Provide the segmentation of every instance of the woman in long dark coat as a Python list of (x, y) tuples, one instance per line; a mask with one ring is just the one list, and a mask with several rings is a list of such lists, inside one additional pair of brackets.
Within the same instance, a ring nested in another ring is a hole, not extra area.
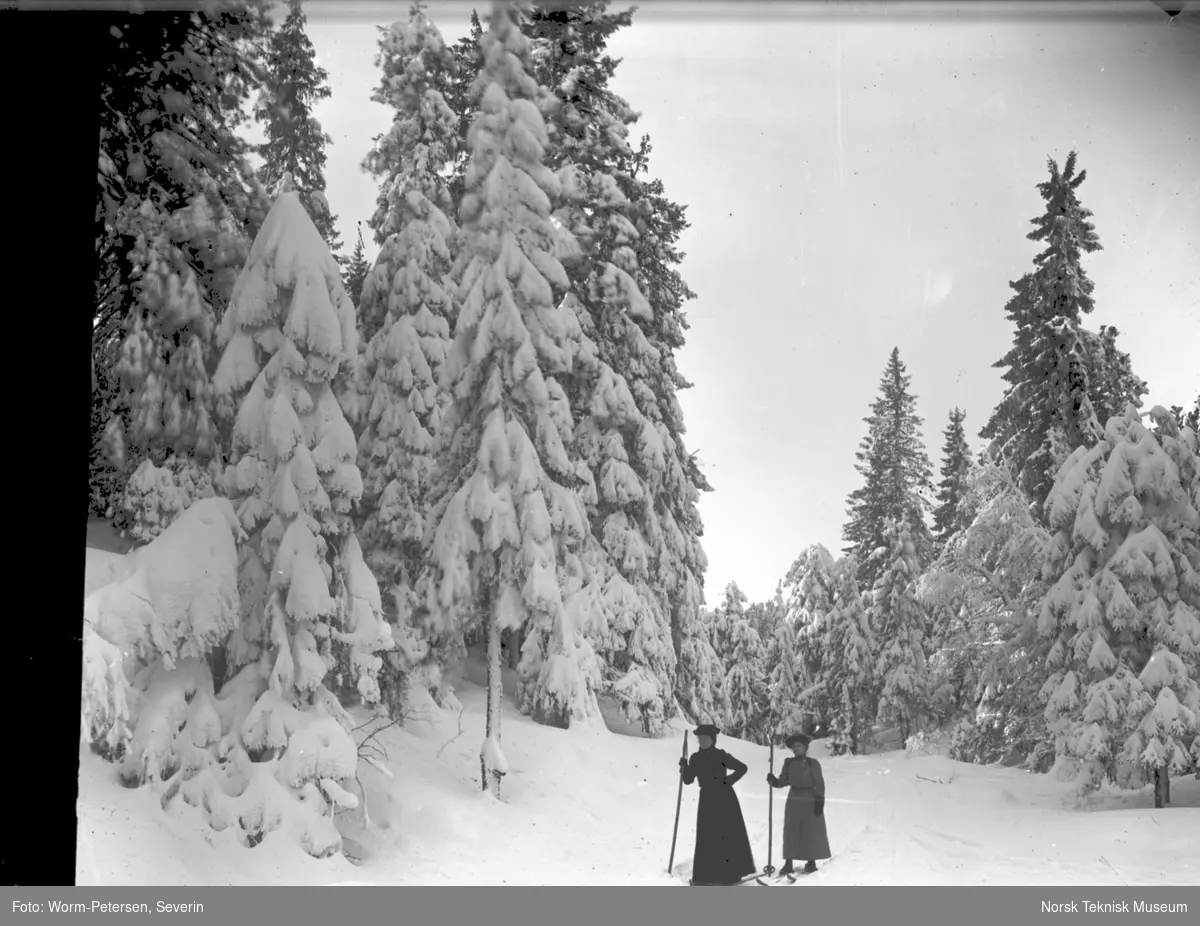
[(786, 803), (783, 836), (783, 853), (786, 863), (780, 870), (781, 875), (793, 873), (793, 860), (805, 860), (805, 874), (817, 871), (816, 861), (828, 859), (831, 855), (825, 819), (823, 813), (825, 801), (825, 785), (820, 763), (807, 755), (810, 738), (803, 734), (793, 734), (784, 743), (793, 750), (794, 755), (784, 760), (780, 775), (768, 774), (767, 781), (774, 788), (790, 787)]
[(697, 816), (696, 842), (691, 883), (695, 885), (725, 885), (734, 884), (754, 873), (756, 869), (742, 812), (733, 785), (747, 773), (747, 766), (725, 751), (714, 748), (718, 729), (712, 725), (701, 725), (695, 731), (700, 747), (689, 759), (680, 759), (681, 776), (685, 784), (699, 783), (700, 791)]

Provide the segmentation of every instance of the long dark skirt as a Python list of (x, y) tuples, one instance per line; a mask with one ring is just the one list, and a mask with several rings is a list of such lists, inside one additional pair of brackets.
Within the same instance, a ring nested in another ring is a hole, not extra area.
[(692, 876), (693, 884), (731, 884), (753, 873), (756, 869), (746, 827), (738, 799), (732, 786), (715, 784), (700, 788), (698, 805), (696, 839)]
[(786, 802), (783, 835), (783, 857), (787, 860), (817, 861), (831, 858), (825, 816), (816, 816), (814, 810), (815, 792), (810, 788), (791, 788)]

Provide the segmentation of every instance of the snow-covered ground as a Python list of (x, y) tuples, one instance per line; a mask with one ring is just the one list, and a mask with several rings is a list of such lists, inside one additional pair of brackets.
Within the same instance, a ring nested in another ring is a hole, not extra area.
[[(502, 737), (509, 768), (499, 803), (479, 791), (479, 748), (483, 735), (485, 694), (479, 665), (473, 665), (459, 688), (462, 714), (417, 702), (414, 721), (376, 736), (392, 778), (364, 764), (359, 772), (373, 826), (352, 848), (362, 861), (313, 860), (277, 832), (252, 849), (241, 846), (230, 831), (213, 832), (194, 809), (177, 799), (165, 812), (150, 789), (127, 790), (116, 780), (115, 767), (81, 749), (76, 884), (491, 884), (568, 885), (677, 884), (685, 881), (691, 864), (697, 791), (685, 787), (674, 878), (666, 872), (674, 816), (682, 735), (657, 740), (600, 729), (561, 730), (539, 726), (518, 713), (510, 695), (503, 718)], [(1075, 807), (1065, 783), (1017, 770), (966, 765), (936, 756), (908, 758), (900, 751), (862, 757), (830, 758), (819, 740), (812, 753), (823, 761), (828, 789), (827, 816), (834, 858), (798, 885), (1120, 884), (1200, 884), (1200, 783), (1190, 777), (1172, 782), (1173, 806), (1155, 812), (1149, 791), (1101, 794), (1084, 808)], [(767, 863), (768, 750), (725, 737), (719, 743), (752, 769), (737, 787), (760, 868)], [(119, 555), (89, 550), (88, 589), (120, 570)], [(778, 867), (783, 805), (776, 791), (773, 864)]]

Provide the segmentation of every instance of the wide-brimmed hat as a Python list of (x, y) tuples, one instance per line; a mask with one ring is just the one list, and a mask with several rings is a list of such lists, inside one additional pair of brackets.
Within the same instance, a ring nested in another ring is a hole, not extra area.
[(696, 736), (707, 736), (715, 738), (720, 733), (719, 728), (712, 724), (701, 724), (693, 731)]
[(797, 742), (806, 746), (811, 743), (811, 738), (805, 734), (801, 733), (793, 733), (784, 740), (785, 747), (792, 748)]

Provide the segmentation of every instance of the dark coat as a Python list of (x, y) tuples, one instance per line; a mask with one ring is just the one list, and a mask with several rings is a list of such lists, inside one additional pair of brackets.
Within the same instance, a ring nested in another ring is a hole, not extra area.
[(780, 773), (773, 784), (777, 788), (790, 787), (786, 803), (783, 836), (783, 857), (787, 860), (817, 861), (831, 858), (825, 817), (815, 815), (815, 803), (819, 797), (823, 805), (825, 794), (825, 786), (820, 762), (810, 757), (797, 758), (793, 756), (785, 759)]
[(755, 872), (756, 868), (741, 807), (732, 785), (747, 773), (747, 766), (725, 751), (713, 747), (692, 753), (686, 768), (680, 769), (684, 784), (698, 782), (700, 789), (692, 880), (696, 884), (731, 884)]

